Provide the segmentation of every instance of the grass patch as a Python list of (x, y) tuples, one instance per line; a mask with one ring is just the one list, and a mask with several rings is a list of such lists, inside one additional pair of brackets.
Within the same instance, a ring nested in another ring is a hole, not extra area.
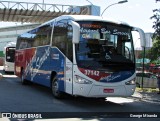
[(144, 89), (140, 88), (136, 88), (136, 91), (139, 92), (158, 92), (159, 91), (158, 88), (142, 88)]

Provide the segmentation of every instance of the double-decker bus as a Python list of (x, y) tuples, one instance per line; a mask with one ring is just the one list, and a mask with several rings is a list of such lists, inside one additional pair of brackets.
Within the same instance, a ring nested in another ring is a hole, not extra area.
[(135, 84), (135, 63), (134, 48), (132, 36), (132, 31), (138, 31), (143, 42), (144, 40), (144, 33), (141, 29), (132, 27), (125, 23), (107, 20), (101, 17), (94, 16), (78, 15), (65, 15), (56, 18), (50, 21), (45, 23), (38, 27), (23, 34), (18, 37), (17, 41), (15, 57), (15, 74), (21, 78), (22, 84), (24, 84), (29, 81), (43, 85), (51, 88), (53, 95), (58, 98), (62, 97), (66, 93), (72, 95), (88, 97), (97, 97), (122, 96), (130, 96), (134, 93), (136, 85)]
[(4, 71), (5, 73), (10, 72), (14, 72), (14, 67), (15, 53), (15, 49), (16, 43), (15, 42), (12, 42), (8, 43), (4, 48), (4, 52), (3, 50), (4, 56)]

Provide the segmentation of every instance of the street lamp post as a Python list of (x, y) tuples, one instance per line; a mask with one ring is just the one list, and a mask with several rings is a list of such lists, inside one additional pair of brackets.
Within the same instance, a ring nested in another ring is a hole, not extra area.
[(44, 0), (42, 2), (42, 8), (44, 11)]
[(143, 85), (144, 75), (144, 70), (145, 66), (144, 65), (145, 61), (144, 63), (145, 59), (145, 45), (143, 48), (143, 61), (142, 68), (143, 66), (142, 71), (142, 79), (141, 86), (142, 84), (141, 88), (143, 89)]
[(110, 5), (105, 8), (101, 15), (102, 16), (106, 10), (107, 9), (112, 6), (118, 4), (122, 4), (128, 2), (127, 0), (122, 0), (124, 1), (119, 1), (118, 3), (114, 3)]
[(16, 37), (17, 35), (17, 23), (15, 23), (16, 25)]

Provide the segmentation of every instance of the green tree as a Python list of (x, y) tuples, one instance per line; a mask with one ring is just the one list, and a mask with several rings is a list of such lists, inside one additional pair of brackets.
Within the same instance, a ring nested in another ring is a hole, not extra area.
[[(158, 9), (154, 9), (153, 12), (154, 13), (152, 17), (150, 18), (154, 20), (153, 25), (154, 30), (155, 28), (154, 36), (152, 37), (156, 37), (156, 39), (160, 40), (160, 8)], [(160, 0), (156, 0), (156, 2), (159, 2)]]
[(152, 56), (151, 57), (151, 61), (157, 60), (160, 56), (160, 40), (158, 39), (154, 39), (154, 41), (153, 46), (150, 50)]
[[(154, 39), (153, 43), (153, 47), (149, 50), (148, 50), (147, 54), (148, 56), (151, 55), (150, 57), (151, 61), (153, 61), (158, 60), (156, 59), (160, 57), (160, 8), (158, 9), (153, 10), (153, 14), (154, 13), (152, 17), (150, 18), (154, 20), (153, 25), (153, 29), (154, 27), (155, 31), (153, 35), (153, 41)], [(160, 2), (160, 0), (156, 0), (156, 2)]]

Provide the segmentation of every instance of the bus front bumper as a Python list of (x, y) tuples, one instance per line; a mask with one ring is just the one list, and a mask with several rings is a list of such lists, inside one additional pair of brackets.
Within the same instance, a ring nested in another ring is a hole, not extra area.
[(74, 91), (73, 91), (75, 96), (76, 95), (87, 97), (126, 97), (130, 96), (134, 93), (135, 89), (135, 85), (126, 85), (112, 86), (108, 86), (92, 85), (93, 86), (89, 85), (79, 85), (79, 87), (78, 85)]

